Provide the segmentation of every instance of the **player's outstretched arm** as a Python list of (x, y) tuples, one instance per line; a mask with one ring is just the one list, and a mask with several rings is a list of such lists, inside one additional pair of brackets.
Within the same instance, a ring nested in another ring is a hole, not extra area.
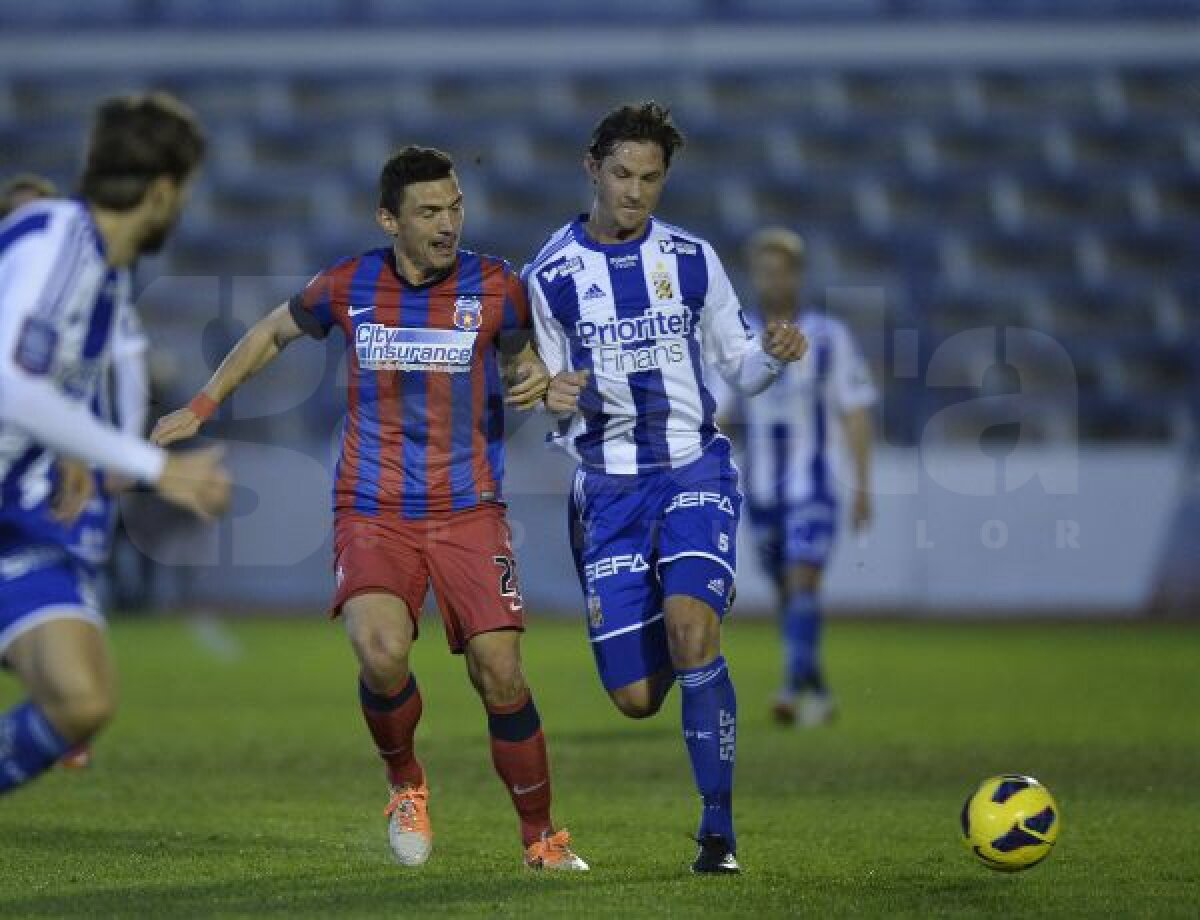
[(93, 466), (153, 485), (169, 501), (205, 516), (220, 513), (229, 502), (230, 478), (220, 463), (220, 451), (168, 453), (138, 438), (120, 431), (96, 418), (87, 406), (69, 399), (47, 380), (0, 366), (0, 418), (23, 430), (45, 447)]
[(156, 444), (164, 446), (195, 436), (204, 422), (210, 418), (218, 406), (244, 382), (270, 364), (286, 346), (304, 334), (293, 318), (289, 305), (285, 302), (256, 323), (233, 348), (199, 394), (185, 407), (170, 413), (159, 420), (151, 434), (151, 440)]

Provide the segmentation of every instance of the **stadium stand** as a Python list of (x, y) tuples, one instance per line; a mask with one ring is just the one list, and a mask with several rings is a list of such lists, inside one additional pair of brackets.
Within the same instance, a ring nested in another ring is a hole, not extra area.
[[(301, 58), (285, 67), (238, 73), (176, 67), (168, 72), (0, 72), (0, 175), (32, 169), (69, 182), (81, 125), (98, 95), (134, 85), (164, 85), (196, 106), (211, 131), (213, 155), (177, 242), (158, 268), (172, 275), (306, 276), (337, 256), (372, 244), (376, 172), (391, 146), (408, 140), (444, 146), (456, 156), (469, 198), (468, 242), (522, 263), (547, 233), (588, 201), (578, 159), (595, 115), (616, 101), (653, 95), (673, 105), (690, 139), (660, 210), (663, 216), (710, 236), (740, 281), (740, 243), (763, 222), (789, 222), (809, 238), (814, 286), (882, 287), (884, 295), (848, 305), (855, 325), (918, 329), (924, 360), (957, 331), (984, 326), (1023, 325), (1057, 338), (1076, 365), (1081, 435), (1093, 439), (1182, 440), (1193, 434), (1200, 395), (1200, 358), (1193, 346), (1200, 331), (1200, 62), (1105, 62), (1033, 69), (984, 64), (705, 68), (604, 73), (588, 68), (503, 73), (437, 71), (415, 76), (358, 67), (310, 72)], [(0, 0), (0, 24), (33, 33), (68, 22), (75, 28), (170, 29), (226, 25), (324, 30), (403, 21), (438, 25), (433, 5), (340, 0), (287, 3), (107, 0), (86, 4)], [(967, 0), (660, 0), (654, 3), (606, 3), (605, 16), (648, 15), (652, 23), (689, 19), (744, 22), (919, 17), (935, 22), (982, 15), (1018, 22), (1032, 18), (1145, 19), (1200, 16), (1200, 0), (1030, 2)], [(954, 388), (931, 395), (913, 381), (890, 378), (887, 349), (867, 335), (867, 352), (885, 386), (887, 438), (909, 444)], [(596, 17), (592, 5), (522, 0), (503, 5), (506, 19), (570, 24)], [(500, 5), (481, 2), (456, 5), (456, 14), (486, 25)], [(173, 307), (204, 323), (212, 314), (199, 298)], [(178, 317), (160, 326), (167, 343), (189, 329)], [(1047, 423), (1038, 434), (1051, 440), (1072, 426)], [(979, 383), (965, 355), (964, 387)]]

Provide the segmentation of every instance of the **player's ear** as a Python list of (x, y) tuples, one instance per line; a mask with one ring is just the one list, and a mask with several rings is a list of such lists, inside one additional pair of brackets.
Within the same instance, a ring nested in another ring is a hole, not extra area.
[(601, 166), (600, 162), (593, 157), (591, 153), (587, 153), (582, 161), (586, 172), (594, 183), (598, 181), (600, 173)]
[(150, 212), (157, 214), (172, 208), (179, 190), (178, 183), (170, 176), (163, 175), (153, 178), (147, 185), (140, 204)]
[(399, 232), (399, 228), (397, 219), (395, 215), (387, 209), (383, 207), (378, 207), (376, 213), (377, 223), (386, 234), (393, 237), (397, 236)]

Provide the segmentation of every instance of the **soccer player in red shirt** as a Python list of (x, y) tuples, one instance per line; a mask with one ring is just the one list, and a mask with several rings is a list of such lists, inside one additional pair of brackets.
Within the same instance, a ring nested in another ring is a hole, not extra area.
[(387, 768), (390, 783), (389, 840), (398, 863), (422, 866), (432, 847), (425, 774), (414, 754), (414, 732), (422, 711), (421, 697), (408, 663), (419, 614), (431, 580), (452, 652), (465, 654), (469, 675), (487, 710), (493, 762), (518, 812), (526, 862), (532, 868), (586, 870), (588, 865), (571, 851), (568, 833), (550, 824), (550, 780), (544, 735), (521, 665), (519, 640), (523, 625), (523, 609), (501, 490), (504, 463), (502, 371), (511, 383), (507, 402), (528, 409), (543, 397), (548, 378), (529, 341), (530, 311), (519, 278), (505, 260), (460, 249), (464, 201), (449, 157), (437, 150), (406, 146), (382, 169), (377, 221), (393, 244), (340, 261), (316, 276), (302, 292), (267, 315), (244, 336), (191, 404), (159, 420), (151, 439), (163, 445), (193, 436), (224, 399), (304, 333), (320, 339), (339, 326), (348, 342), (349, 408), (334, 485), (336, 587), (331, 612), (343, 619), (361, 668), (359, 690), (364, 718)]

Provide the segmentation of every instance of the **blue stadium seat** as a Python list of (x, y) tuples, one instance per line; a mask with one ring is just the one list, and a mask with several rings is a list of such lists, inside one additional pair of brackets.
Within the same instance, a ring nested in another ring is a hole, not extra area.
[(278, 29), (283, 28), (321, 26), (342, 23), (350, 19), (354, 8), (353, 0), (305, 0), (301, 3), (284, 0), (254, 0), (248, 3), (237, 0), (155, 0), (156, 20), (165, 25), (221, 28), (245, 26)]

